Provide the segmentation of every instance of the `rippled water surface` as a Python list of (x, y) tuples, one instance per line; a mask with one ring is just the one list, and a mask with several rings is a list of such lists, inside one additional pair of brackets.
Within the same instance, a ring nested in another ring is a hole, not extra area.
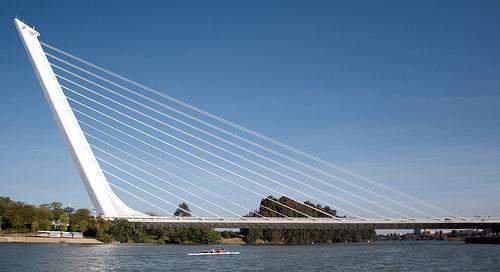
[(416, 242), (379, 242), (364, 244), (348, 244), (293, 246), (226, 246), (229, 250), (240, 251), (241, 255), (217, 256), (187, 256), (187, 253), (200, 251), (207, 246), (155, 245), (80, 245), (58, 244), (0, 244), (0, 271), (107, 271), (111, 270), (122, 271), (274, 271), (439, 271), (500, 271), (500, 245), (472, 245), (459, 242), (432, 241)]

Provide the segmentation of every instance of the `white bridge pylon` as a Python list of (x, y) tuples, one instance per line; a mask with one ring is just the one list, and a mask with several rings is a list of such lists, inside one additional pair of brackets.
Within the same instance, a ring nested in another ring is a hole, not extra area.
[[(234, 220), (254, 220), (271, 221), (271, 216), (293, 221), (300, 217), (310, 222), (325, 220), (341, 221), (333, 211), (324, 208), (328, 206), (351, 218), (361, 220), (368, 217), (383, 218), (404, 218), (411, 221), (416, 216), (435, 219), (439, 216), (460, 217), (439, 207), (318, 158), (212, 114), (110, 71), (58, 48), (38, 40), (39, 33), (16, 18), (15, 24), (57, 123), (65, 139), (83, 182), (98, 213), (108, 218), (124, 218), (146, 220), (151, 217), (130, 207), (121, 200), (115, 192), (125, 199), (131, 198), (168, 216), (155, 217), (159, 220), (206, 220)], [(190, 219), (177, 217), (172, 211), (181, 202), (187, 203), (193, 210), (178, 209), (192, 215)], [(271, 195), (288, 199), (283, 201), (268, 197)], [(261, 198), (272, 205), (260, 205)]]
[(90, 147), (66, 98), (38, 39), (39, 33), (16, 18), (14, 22), (45, 95), (53, 114), (70, 150), (73, 159), (77, 167), (82, 180), (96, 210), (100, 214), (107, 216), (139, 216), (143, 214), (136, 211), (129, 207), (118, 198), (111, 188)]

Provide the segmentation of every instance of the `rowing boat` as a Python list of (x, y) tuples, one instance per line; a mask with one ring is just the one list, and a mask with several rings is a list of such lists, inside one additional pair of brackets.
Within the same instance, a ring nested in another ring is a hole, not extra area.
[(192, 253), (188, 253), (188, 256), (206, 256), (223, 255), (237, 255), (241, 253), (239, 252), (232, 252), (226, 251), (224, 252), (210, 252)]

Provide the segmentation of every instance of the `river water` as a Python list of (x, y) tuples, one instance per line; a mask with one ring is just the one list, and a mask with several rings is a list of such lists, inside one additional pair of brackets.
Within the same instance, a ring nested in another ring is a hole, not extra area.
[(359, 244), (312, 245), (300, 246), (277, 246), (225, 245), (226, 249), (233, 251), (240, 251), (241, 255), (211, 256), (187, 256), (187, 253), (200, 251), (208, 247), (201, 245), (192, 246), (178, 245), (89, 245), (55, 244), (0, 244), (0, 271), (168, 271), (327, 271), (496, 271), (500, 271), (500, 245), (476, 245), (445, 241), (413, 241), (409, 242), (379, 242)]

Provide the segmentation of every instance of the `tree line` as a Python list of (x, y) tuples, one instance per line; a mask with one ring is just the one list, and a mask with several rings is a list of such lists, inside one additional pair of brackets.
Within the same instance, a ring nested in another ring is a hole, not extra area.
[[(63, 208), (61, 202), (53, 202), (49, 204), (33, 205), (18, 201), (14, 201), (7, 197), (0, 197), (0, 231), (6, 232), (29, 233), (34, 233), (40, 230), (55, 230), (64, 231), (83, 232), (85, 237), (95, 238), (101, 241), (108, 243), (114, 241), (125, 243), (179, 243), (183, 244), (204, 243), (217, 243), (221, 238), (220, 233), (208, 228), (167, 228), (163, 227), (152, 229), (147, 229), (140, 223), (130, 222), (124, 219), (107, 220), (103, 218), (94, 216), (88, 209), (73, 209), (68, 207)], [(186, 203), (181, 203), (175, 213), (179, 216), (191, 216), (189, 208)]]
[[(357, 242), (371, 240), (375, 240), (377, 237), (374, 229), (362, 230), (341, 230), (325, 229), (321, 230), (311, 229), (274, 229), (252, 228), (241, 229), (241, 234), (244, 236), (247, 243), (293, 244), (327, 243), (350, 242)], [(284, 196), (277, 198), (271, 196), (262, 199), (260, 203), (260, 208), (255, 210), (246, 216), (255, 217), (259, 215), (267, 217), (304, 217), (308, 216), (315, 217), (346, 217), (344, 216), (339, 216), (334, 208), (328, 206), (324, 206), (307, 201), (301, 203)], [(286, 208), (287, 206), (293, 209)]]
[[(139, 243), (170, 243), (183, 244), (216, 243), (221, 240), (221, 233), (210, 228), (169, 228), (165, 227), (147, 228), (141, 223), (130, 222), (124, 219), (107, 220), (103, 218), (94, 216), (88, 209), (74, 209), (69, 207), (63, 208), (61, 202), (54, 202), (37, 206), (22, 202), (14, 201), (7, 197), (0, 197), (0, 232), (34, 233), (40, 230), (52, 230), (82, 232), (85, 237), (92, 237), (104, 242)], [(230, 232), (222, 233), (223, 238), (231, 238), (238, 234), (242, 234), (246, 243), (300, 244), (319, 243), (353, 242), (377, 239), (375, 230), (330, 230), (276, 229), (248, 228), (242, 229), (240, 233)], [(250, 213), (246, 216), (255, 216), (259, 214), (266, 217), (305, 217), (306, 215), (314, 217), (326, 217), (331, 216), (340, 217), (335, 209), (328, 206), (324, 207), (307, 201), (303, 204), (286, 197), (277, 198), (270, 196), (260, 200), (261, 207)], [(174, 213), (177, 216), (192, 216), (188, 205), (183, 202)], [(286, 209), (283, 204), (294, 209)]]

